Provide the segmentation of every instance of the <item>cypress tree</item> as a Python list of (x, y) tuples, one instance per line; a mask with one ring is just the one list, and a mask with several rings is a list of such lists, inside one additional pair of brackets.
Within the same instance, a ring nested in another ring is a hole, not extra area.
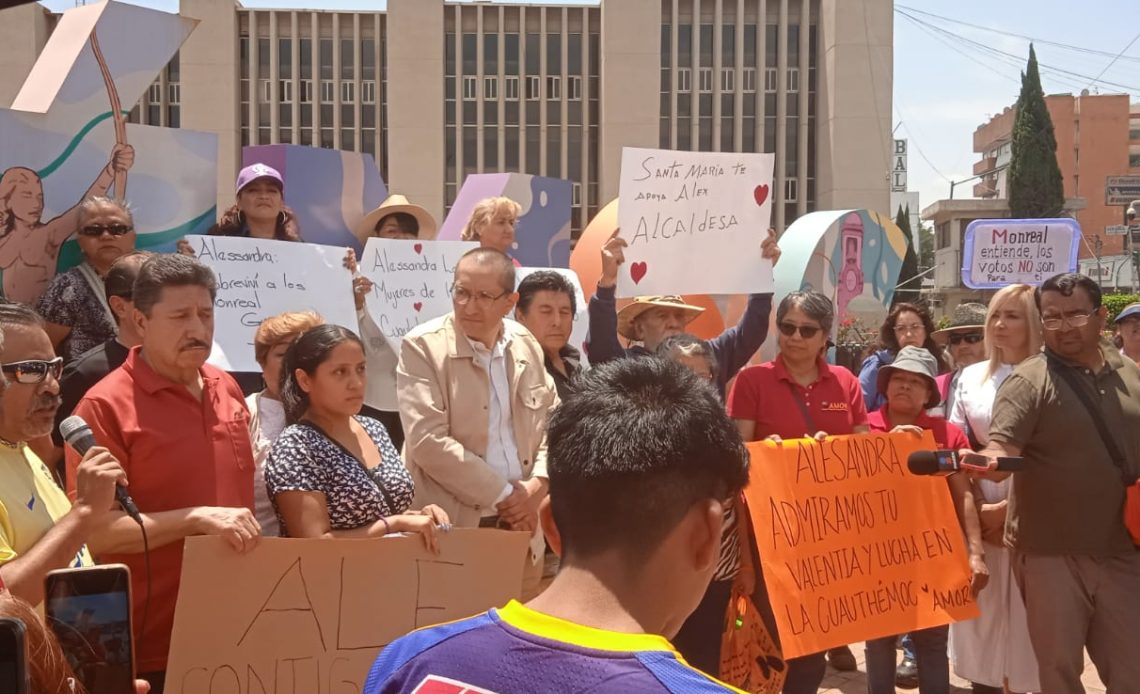
[(1012, 218), (1048, 218), (1060, 216), (1064, 206), (1063, 182), (1056, 156), (1056, 142), (1054, 128), (1045, 102), (1034, 48), (1031, 43), (1027, 69), (1022, 75), (1022, 86), (1018, 101), (1012, 134), (1011, 157), (1008, 173), (1008, 199)]
[(906, 238), (907, 248), (900, 271), (897, 283), (903, 285), (896, 290), (892, 303), (906, 302), (911, 303), (916, 303), (920, 300), (921, 280), (915, 278), (919, 271), (917, 254), (914, 245), (912, 232), (909, 220), (909, 205), (906, 211), (900, 206), (897, 212), (895, 223), (902, 231)]

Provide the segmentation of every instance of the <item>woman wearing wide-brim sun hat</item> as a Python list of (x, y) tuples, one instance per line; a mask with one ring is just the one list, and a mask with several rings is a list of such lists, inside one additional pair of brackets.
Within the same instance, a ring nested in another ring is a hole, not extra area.
[[(396, 395), (396, 370), (399, 355), (388, 343), (381, 330), (366, 309), (365, 299), (372, 289), (371, 281), (357, 273), (353, 282), (359, 331), (364, 347), (368, 375), (364, 404), (360, 414), (380, 421), (385, 427), (395, 447), (401, 449), (403, 442), (403, 432)], [(438, 235), (437, 222), (426, 209), (411, 202), (403, 195), (392, 194), (354, 226), (354, 233), (364, 247), (372, 237), (402, 240), (432, 240)]]
[(354, 233), (363, 245), (372, 237), (413, 240), (432, 240), (438, 235), (438, 225), (430, 213), (424, 207), (411, 203), (404, 195), (392, 194), (375, 209), (366, 215), (354, 228)]

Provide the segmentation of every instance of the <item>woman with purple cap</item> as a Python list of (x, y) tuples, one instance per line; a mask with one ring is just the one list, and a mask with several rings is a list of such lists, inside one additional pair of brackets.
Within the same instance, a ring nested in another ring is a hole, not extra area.
[(257, 163), (243, 168), (239, 173), (236, 186), (236, 204), (225, 212), (220, 221), (207, 232), (212, 235), (235, 236), (292, 241), (301, 240), (294, 215), (285, 207), (283, 199), (283, 178), (277, 170), (265, 164)]

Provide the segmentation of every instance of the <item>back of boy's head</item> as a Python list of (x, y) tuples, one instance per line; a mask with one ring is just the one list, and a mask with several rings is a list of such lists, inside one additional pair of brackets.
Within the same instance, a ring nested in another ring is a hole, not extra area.
[(650, 556), (696, 503), (710, 499), (723, 501), (736, 495), (748, 480), (748, 454), (740, 435), (711, 386), (682, 365), (653, 357), (621, 359), (595, 367), (577, 379), (575, 392), (551, 415), (548, 432), (548, 465), (551, 511), (560, 536), (563, 560), (585, 559), (617, 549), (634, 564)]

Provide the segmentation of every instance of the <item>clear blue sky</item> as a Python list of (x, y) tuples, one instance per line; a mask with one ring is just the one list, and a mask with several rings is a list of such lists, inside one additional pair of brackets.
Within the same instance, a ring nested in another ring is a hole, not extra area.
[[(923, 207), (949, 194), (949, 180), (962, 180), (972, 175), (972, 166), (977, 157), (972, 151), (973, 129), (1017, 99), (1020, 74), (1028, 55), (1028, 40), (956, 24), (906, 9), (930, 13), (983, 27), (1111, 54), (1074, 51), (1038, 41), (1036, 47), (1045, 93), (1080, 93), (1140, 31), (1136, 18), (1137, 0), (1088, 0), (1080, 4), (1061, 0), (958, 0), (902, 0), (895, 3), (894, 64), (894, 122), (897, 136), (910, 139), (909, 188), (920, 191)], [(1103, 93), (1131, 93), (1133, 102), (1140, 101), (1140, 39), (1100, 79), (1120, 85), (1094, 84), (1089, 89)], [(383, 9), (386, 0), (242, 0), (246, 7), (267, 7), (368, 10)], [(177, 0), (129, 0), (168, 11), (177, 11)], [(73, 0), (48, 0), (44, 4), (56, 11), (74, 6)], [(955, 197), (969, 197), (974, 180), (957, 187)], [(915, 24), (904, 12), (957, 37)], [(1016, 55), (1015, 59), (987, 53), (987, 48)], [(1050, 66), (1086, 77), (1051, 72), (1043, 66)], [(554, 4), (554, 0), (527, 0)], [(578, 4), (598, 4), (585, 0)]]

